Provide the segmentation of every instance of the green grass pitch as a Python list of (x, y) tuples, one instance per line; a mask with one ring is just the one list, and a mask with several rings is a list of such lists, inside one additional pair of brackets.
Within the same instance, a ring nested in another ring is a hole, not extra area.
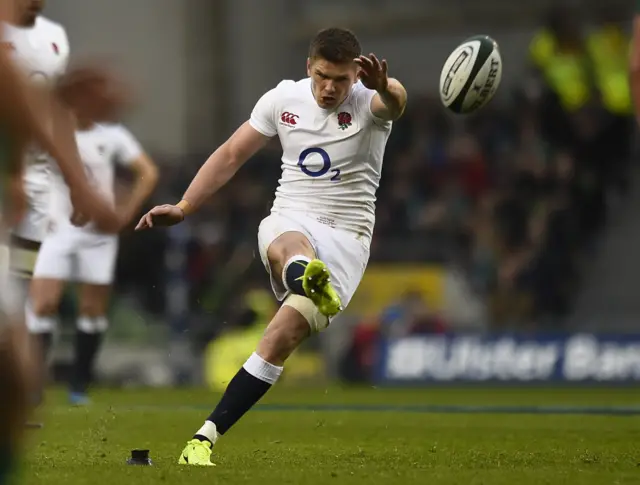
[[(301, 485), (340, 484), (535, 485), (615, 485), (640, 484), (640, 406), (640, 389), (425, 389), (421, 390), (343, 389), (336, 388), (305, 390), (282, 387), (273, 390), (263, 407), (251, 412), (217, 444), (215, 459), (217, 468), (178, 467), (177, 459), (185, 442), (201, 424), (218, 397), (204, 390), (96, 391), (93, 405), (84, 409), (68, 407), (61, 392), (51, 392), (43, 416), (45, 429), (29, 432), (29, 450), (20, 469), (19, 484), (76, 485), (219, 484)], [(132, 448), (150, 448), (154, 467), (130, 467), (125, 462)], [(558, 414), (538, 413), (552, 406)], [(530, 413), (515, 413), (524, 405)], [(492, 413), (482, 412), (490, 405)], [(602, 414), (578, 414), (585, 411)], [(627, 415), (606, 414), (610, 411)]]

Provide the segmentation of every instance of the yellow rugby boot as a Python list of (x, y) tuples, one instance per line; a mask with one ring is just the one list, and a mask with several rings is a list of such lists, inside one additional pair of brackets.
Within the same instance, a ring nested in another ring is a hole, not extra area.
[(342, 309), (342, 305), (341, 300), (331, 283), (330, 273), (325, 263), (318, 259), (314, 259), (308, 263), (304, 273), (302, 283), (306, 296), (311, 299), (320, 312), (327, 317), (332, 317), (339, 313)]
[(211, 462), (212, 446), (209, 441), (201, 441), (196, 439), (192, 439), (187, 444), (180, 456), (178, 464), (182, 465), (205, 466), (215, 466), (215, 464)]

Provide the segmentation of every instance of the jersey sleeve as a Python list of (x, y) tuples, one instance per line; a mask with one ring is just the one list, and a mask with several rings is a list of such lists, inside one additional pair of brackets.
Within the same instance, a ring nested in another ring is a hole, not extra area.
[(391, 125), (391, 122), (379, 118), (374, 115), (371, 109), (372, 100), (377, 91), (366, 88), (360, 81), (355, 86), (352, 95), (354, 98), (354, 103), (359, 116), (383, 128), (386, 128)]
[(268, 137), (273, 137), (277, 135), (277, 108), (279, 97), (281, 84), (264, 94), (258, 101), (254, 107), (249, 122), (253, 128), (262, 134)]
[(121, 126), (115, 126), (113, 129), (113, 135), (115, 146), (116, 163), (125, 166), (129, 166), (136, 160), (143, 155), (144, 151), (141, 145), (127, 129)]

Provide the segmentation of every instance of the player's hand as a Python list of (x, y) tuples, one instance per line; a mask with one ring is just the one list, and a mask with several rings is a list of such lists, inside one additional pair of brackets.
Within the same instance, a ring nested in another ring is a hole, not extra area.
[[(70, 219), (71, 224), (77, 227), (83, 227), (87, 225), (92, 220), (89, 216), (83, 212), (76, 209), (74, 209)], [(110, 225), (108, 232), (111, 233), (119, 233), (123, 231), (129, 224), (131, 222), (132, 216), (126, 214), (122, 215), (118, 210), (118, 224), (117, 229), (113, 226)]]
[(136, 205), (125, 204), (118, 206), (117, 210), (120, 215), (122, 223), (121, 227), (121, 231), (123, 231), (129, 227), (134, 220), (138, 217), (140, 208)]
[(74, 226), (78, 227), (82, 227), (86, 225), (90, 222), (90, 218), (84, 213), (74, 208), (71, 216), (70, 221)]
[[(72, 190), (70, 195), (74, 211), (78, 212), (78, 222), (81, 222), (80, 218), (87, 218), (93, 221), (98, 230), (105, 233), (117, 234), (122, 226), (122, 220), (107, 201), (100, 196), (93, 192), (92, 193), (88, 186), (86, 190)], [(76, 208), (82, 208), (80, 211)]]
[(141, 218), (135, 229), (137, 231), (155, 227), (156, 226), (172, 226), (178, 224), (184, 220), (184, 212), (179, 206), (165, 204), (167, 205), (156, 206), (152, 209)]
[(81, 209), (83, 203), (86, 198), (83, 194), (75, 190), (70, 190), (70, 197), (72, 205), (72, 213), (69, 220), (73, 225), (77, 227), (81, 227), (87, 224), (90, 220), (88, 214)]
[(379, 61), (375, 55), (371, 53), (367, 56), (362, 55), (353, 60), (360, 68), (358, 74), (359, 79), (366, 88), (380, 92), (385, 91), (388, 85), (388, 66), (386, 60)]

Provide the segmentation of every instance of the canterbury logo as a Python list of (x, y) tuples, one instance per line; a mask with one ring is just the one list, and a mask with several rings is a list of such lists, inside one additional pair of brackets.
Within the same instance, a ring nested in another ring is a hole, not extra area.
[(295, 126), (297, 123), (296, 119), (300, 118), (299, 117), (298, 115), (288, 112), (282, 112), (280, 120), (284, 123), (288, 125)]

